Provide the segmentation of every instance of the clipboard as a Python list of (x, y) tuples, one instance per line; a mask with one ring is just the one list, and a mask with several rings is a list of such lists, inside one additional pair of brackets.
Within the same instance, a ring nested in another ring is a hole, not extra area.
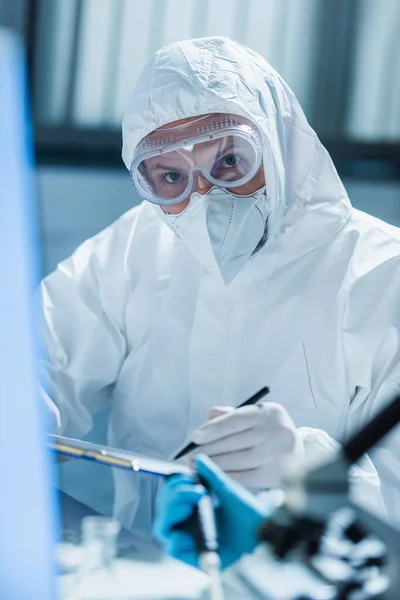
[(47, 435), (47, 447), (53, 452), (59, 455), (92, 461), (105, 465), (117, 468), (146, 474), (158, 477), (166, 477), (177, 474), (193, 475), (191, 469), (187, 466), (174, 461), (168, 461), (139, 454), (111, 447), (57, 435)]

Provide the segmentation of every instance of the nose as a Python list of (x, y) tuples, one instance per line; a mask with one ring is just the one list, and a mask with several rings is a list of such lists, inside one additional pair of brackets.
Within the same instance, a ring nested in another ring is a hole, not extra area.
[(206, 179), (203, 175), (199, 174), (196, 178), (195, 184), (194, 191), (202, 195), (206, 194), (213, 186), (213, 184)]

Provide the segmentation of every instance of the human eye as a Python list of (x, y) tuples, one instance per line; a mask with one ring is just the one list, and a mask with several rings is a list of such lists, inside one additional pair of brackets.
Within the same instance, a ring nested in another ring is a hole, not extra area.
[(227, 154), (219, 159), (219, 161), (215, 165), (212, 171), (212, 176), (217, 179), (226, 180), (230, 180), (235, 179), (244, 174), (248, 169), (248, 163), (245, 157), (242, 156), (238, 153), (232, 153)]
[(221, 163), (221, 167), (226, 168), (232, 168), (238, 166), (241, 160), (240, 156), (236, 154), (229, 154), (222, 159)]
[(168, 182), (166, 183), (172, 184), (180, 182), (183, 178), (182, 174), (178, 171), (170, 171), (168, 172), (163, 174), (162, 177), (163, 181)]

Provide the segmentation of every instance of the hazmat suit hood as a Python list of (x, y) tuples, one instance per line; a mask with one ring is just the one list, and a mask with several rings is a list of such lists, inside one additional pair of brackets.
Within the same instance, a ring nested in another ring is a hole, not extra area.
[[(275, 70), (259, 54), (225, 37), (208, 37), (177, 42), (159, 50), (144, 69), (135, 88), (131, 104), (123, 121), (123, 161), (130, 170), (135, 148), (142, 138), (155, 129), (172, 121), (210, 113), (232, 113), (244, 116), (254, 122), (260, 129), (263, 141), (266, 192), (271, 206), (270, 233), (290, 235), (291, 247), (290, 257), (294, 258), (318, 246), (334, 235), (350, 219), (351, 209), (346, 192), (327, 152), (310, 126), (294, 94)], [(306, 212), (313, 214), (305, 236), (303, 226), (298, 233), (295, 226), (302, 217), (310, 217)], [(281, 262), (290, 259), (281, 253)]]

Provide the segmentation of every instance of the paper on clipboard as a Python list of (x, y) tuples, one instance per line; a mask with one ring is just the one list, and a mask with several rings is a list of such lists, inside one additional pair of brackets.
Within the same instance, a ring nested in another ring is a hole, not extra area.
[(99, 463), (117, 468), (143, 473), (159, 477), (165, 477), (176, 474), (182, 474), (191, 475), (192, 471), (185, 465), (175, 462), (154, 458), (115, 448), (102, 445), (57, 435), (47, 435), (47, 445), (50, 450), (60, 455), (94, 461)]

